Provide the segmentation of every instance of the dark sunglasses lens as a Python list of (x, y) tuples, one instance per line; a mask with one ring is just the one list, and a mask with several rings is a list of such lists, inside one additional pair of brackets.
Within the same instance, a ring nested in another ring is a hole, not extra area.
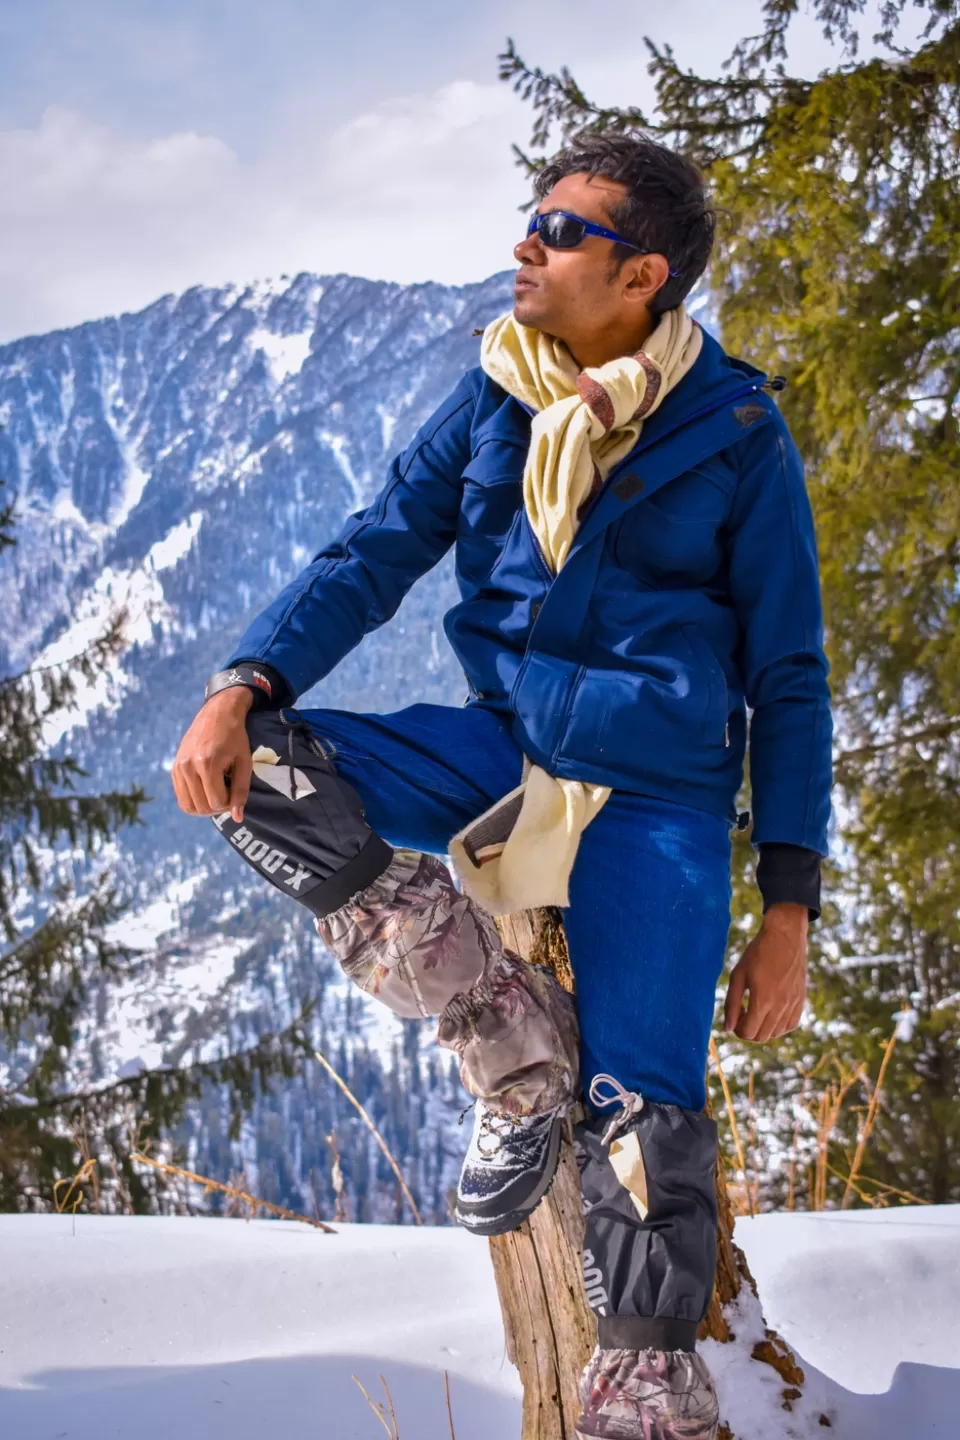
[(543, 216), (535, 217), (536, 228), (538, 228), (543, 244), (551, 248), (575, 248), (583, 241), (585, 228), (582, 222), (572, 217), (558, 213), (550, 213)]

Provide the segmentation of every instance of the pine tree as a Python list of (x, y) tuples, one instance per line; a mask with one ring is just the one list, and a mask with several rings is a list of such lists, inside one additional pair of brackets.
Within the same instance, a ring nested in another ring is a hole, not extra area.
[[(266, 1035), (248, 1052), (179, 1068), (150, 1070), (99, 1088), (78, 1089), (70, 1083), (78, 1024), (99, 982), (121, 977), (132, 953), (110, 937), (110, 926), (122, 912), (121, 896), (106, 869), (84, 882), (87, 867), (122, 826), (135, 823), (147, 798), (141, 788), (92, 795), (82, 788), (87, 776), (74, 759), (53, 754), (45, 741), (47, 723), (74, 703), (80, 681), (93, 682), (114, 660), (123, 645), (124, 616), (120, 612), (93, 646), (67, 663), (0, 679), (0, 1210), (48, 1209), (64, 1203), (137, 1211), (162, 1208), (172, 1195), (168, 1183), (132, 1163), (130, 1152), (171, 1134), (190, 1103), (211, 1087), (219, 1087), (228, 1098), (234, 1132), (260, 1089), (276, 1075), (291, 1075), (308, 1047), (304, 1016), (279, 1036)], [(15, 543), (13, 502), (0, 506), (0, 554)]]
[[(838, 64), (811, 79), (789, 73), (787, 44), (800, 0), (765, 0), (758, 33), (737, 44), (719, 79), (684, 71), (673, 50), (647, 41), (657, 97), (657, 115), (594, 104), (567, 69), (552, 75), (527, 65), (510, 42), (500, 72), (533, 105), (534, 123), (530, 151), (516, 150), (520, 163), (533, 170), (556, 141), (582, 131), (653, 132), (703, 165), (725, 224), (708, 279), (726, 347), (789, 379), (782, 406), (805, 459), (817, 523), (837, 724), (836, 852), (827, 910), (814, 938), (811, 1023), (780, 1046), (780, 1067), (744, 1052), (733, 1059), (741, 1100), (781, 1155), (768, 1198), (802, 1204), (894, 1200), (900, 1192), (939, 1203), (960, 1197), (960, 804), (960, 435), (960, 2), (948, 0), (884, 0), (873, 56), (862, 59), (858, 31), (864, 0), (812, 0), (811, 8), (838, 49)], [(846, 1184), (864, 1114), (897, 1018), (899, 1040), (890, 1054), (857, 1189)], [(862, 1064), (864, 1071), (840, 1107), (831, 1143), (801, 1118)], [(756, 912), (748, 847), (736, 844), (735, 941)], [(917, 43), (905, 42), (903, 21), (919, 17), (925, 26)], [(824, 1184), (807, 1185), (802, 1179), (819, 1151)], [(747, 1073), (753, 1074), (750, 1105), (743, 1098)]]

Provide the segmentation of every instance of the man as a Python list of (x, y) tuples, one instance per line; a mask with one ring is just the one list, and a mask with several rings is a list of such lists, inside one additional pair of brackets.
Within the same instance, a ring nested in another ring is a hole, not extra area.
[[(730, 357), (690, 319), (682, 303), (708, 263), (715, 226), (697, 170), (649, 139), (602, 136), (580, 139), (537, 176), (538, 210), (517, 248), (516, 308), (486, 329), (480, 361), (392, 466), (385, 488), (247, 630), (183, 741), (172, 776), (183, 809), (215, 817), (222, 834), (273, 884), (306, 905), (349, 975), (401, 1015), (440, 1015), (439, 1042), (459, 1052), (464, 1083), (477, 1099), (474, 1133), (458, 1190), (457, 1219), (481, 1235), (517, 1226), (546, 1193), (555, 1169), (561, 1122), (582, 1081), (590, 1113), (576, 1134), (586, 1220), (585, 1281), (599, 1320), (599, 1345), (584, 1379), (581, 1436), (714, 1437), (717, 1399), (694, 1344), (716, 1268), (715, 1126), (703, 1113), (707, 1047), (729, 924), (730, 846), (750, 706), (752, 803), (765, 919), (731, 975), (725, 1022), (745, 1040), (767, 1041), (796, 1027), (804, 1004), (807, 919), (816, 914), (829, 808), (830, 722), (813, 526), (798, 456), (759, 371)], [(287, 708), (398, 606), (408, 587), (454, 545), (461, 599), (444, 621), (472, 691), (465, 709), (417, 705), (388, 717)], [(490, 914), (528, 903), (561, 903), (576, 981), (577, 1018), (553, 978), (504, 950)], [(436, 857), (453, 850), (464, 891)]]

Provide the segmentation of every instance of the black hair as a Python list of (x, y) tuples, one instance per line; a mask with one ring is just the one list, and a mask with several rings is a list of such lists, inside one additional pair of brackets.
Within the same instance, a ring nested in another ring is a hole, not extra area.
[[(609, 209), (612, 227), (645, 252), (663, 254), (673, 273), (650, 302), (651, 313), (658, 316), (682, 303), (708, 265), (716, 230), (716, 214), (709, 201), (702, 174), (690, 160), (644, 135), (588, 134), (578, 136), (535, 174), (534, 187), (541, 200), (561, 178), (581, 171), (625, 185), (628, 194)], [(618, 273), (625, 261), (637, 252), (626, 246), (615, 245), (611, 257), (612, 273)]]

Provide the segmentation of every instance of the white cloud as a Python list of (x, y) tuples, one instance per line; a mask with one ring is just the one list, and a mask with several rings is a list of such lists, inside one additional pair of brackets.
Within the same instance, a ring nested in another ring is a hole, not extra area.
[[(314, 29), (292, 30), (211, 15), (206, 29), (186, 10), (143, 25), (96, 0), (73, 29), (73, 7), (65, 7), (55, 43), (42, 36), (54, 72), (24, 70), (25, 85), (57, 100), (72, 93), (79, 54), (91, 106), (101, 93), (124, 118), (109, 129), (77, 106), (52, 105), (32, 128), (0, 128), (0, 340), (148, 304), (162, 293), (200, 283), (240, 282), (302, 269), (353, 272), (378, 278), (464, 282), (512, 265), (512, 247), (523, 225), (516, 208), (529, 191), (509, 152), (511, 142), (529, 138), (531, 110), (503, 83), (484, 83), (510, 6), (475, 7), (443, 32), (416, 43), (418, 62), (389, 50), (390, 27), (377, 56), (365, 65), (363, 94), (389, 93), (397, 74), (416, 73), (419, 90), (372, 108), (357, 98), (355, 29), (376, 30), (383, 4), (362, 17), (340, 10), (325, 23), (320, 81), (304, 58), (318, 42)], [(569, 0), (528, 0), (513, 32), (527, 58), (550, 67), (568, 59), (588, 92), (609, 102), (652, 107), (654, 96), (641, 37), (647, 30), (674, 43), (682, 64), (714, 73), (736, 37), (757, 26), (758, 0), (681, 0), (656, 14), (627, 0), (613, 6), (624, 37), (613, 47), (583, 28), (583, 8)], [(838, 60), (812, 15), (800, 15), (791, 31), (791, 67), (808, 74)], [(209, 116), (202, 124), (148, 120), (160, 94), (164, 115)], [(863, 35), (872, 33), (878, 0), (868, 0)], [(436, 78), (471, 73), (437, 88)]]
[(36, 128), (0, 130), (0, 306), (6, 339), (149, 303), (164, 291), (306, 269), (350, 272), (403, 281), (429, 279), (456, 282), (481, 278), (512, 263), (511, 249), (522, 225), (516, 209), (527, 189), (508, 152), (510, 141), (524, 131), (524, 107), (505, 87), (460, 79), (430, 94), (407, 96), (360, 115), (327, 134), (307, 126), (279, 140), (269, 155), (245, 162), (222, 139), (186, 131), (142, 140), (129, 139), (61, 106), (47, 109)]

